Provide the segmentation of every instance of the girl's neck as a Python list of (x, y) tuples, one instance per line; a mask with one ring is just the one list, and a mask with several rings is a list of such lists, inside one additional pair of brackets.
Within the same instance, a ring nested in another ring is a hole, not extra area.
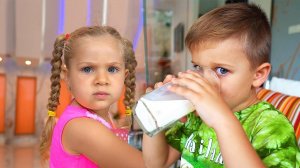
[(86, 108), (88, 107), (83, 106), (80, 104), (74, 99), (73, 99), (70, 104), (74, 106), (76, 106), (86, 109), (90, 112), (95, 114), (104, 119), (106, 122), (111, 123), (111, 121), (109, 117), (109, 107), (108, 109), (96, 110), (96, 111), (92, 109)]

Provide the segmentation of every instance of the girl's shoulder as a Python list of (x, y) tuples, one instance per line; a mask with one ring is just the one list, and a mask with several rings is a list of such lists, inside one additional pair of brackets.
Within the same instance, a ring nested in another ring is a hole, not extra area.
[(112, 132), (110, 128), (107, 127), (103, 124), (99, 123), (99, 121), (89, 117), (77, 117), (68, 121), (65, 126), (62, 133), (62, 143), (64, 147), (69, 153), (74, 154), (84, 154), (86, 150), (100, 149), (104, 147), (100, 145), (106, 145), (106, 141), (110, 140), (112, 136), (115, 136)]
[[(91, 112), (84, 108), (77, 106), (75, 106), (69, 105), (65, 110), (59, 120), (59, 121), (62, 120), (62, 121), (67, 120), (64, 122), (69, 122), (74, 119), (80, 119), (80, 118), (84, 119), (88, 122), (92, 122), (96, 121), (101, 124), (110, 129), (112, 128), (111, 124), (106, 121), (102, 118), (96, 114)], [(76, 120), (79, 121), (81, 120)]]
[(99, 121), (95, 120), (95, 119), (84, 116), (82, 117), (80, 117), (74, 118), (67, 123), (66, 124), (63, 133), (71, 133), (73, 137), (77, 135), (81, 136), (82, 135), (93, 134), (97, 132), (102, 132), (106, 130), (110, 131), (111, 133), (110, 128), (107, 127), (103, 124), (99, 123)]

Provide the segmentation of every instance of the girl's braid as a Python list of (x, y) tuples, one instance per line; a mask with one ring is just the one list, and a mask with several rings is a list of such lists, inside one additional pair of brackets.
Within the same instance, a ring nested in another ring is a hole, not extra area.
[[(62, 58), (64, 51), (63, 51), (65, 47), (65, 36), (63, 35), (64, 36), (59, 36), (56, 40), (54, 45), (54, 49), (52, 53), (53, 56), (51, 62), (52, 67), (51, 72), (51, 79), (50, 77), (51, 83), (51, 89), (50, 96), (48, 100), (48, 110), (54, 112), (59, 104), (60, 87), (60, 83), (61, 77), (60, 78), (62, 63)], [(42, 133), (40, 147), (40, 151), (42, 158), (43, 162), (49, 158), (49, 150), (51, 142), (53, 129), (56, 122), (56, 120), (54, 116), (48, 116), (48, 118), (44, 129)]]
[(125, 82), (126, 90), (125, 88), (125, 93), (124, 104), (127, 110), (128, 109), (132, 109), (135, 103), (135, 86), (136, 88), (135, 79), (136, 81), (135, 74), (135, 69), (137, 65), (137, 60), (136, 62), (135, 56), (131, 42), (125, 39), (123, 39), (124, 54), (125, 58), (125, 67), (128, 71), (127, 78), (126, 76)]

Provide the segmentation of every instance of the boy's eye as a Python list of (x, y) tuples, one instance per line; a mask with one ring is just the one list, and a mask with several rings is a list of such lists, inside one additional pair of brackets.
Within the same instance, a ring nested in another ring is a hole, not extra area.
[(221, 67), (217, 67), (219, 68), (216, 68), (216, 71), (217, 75), (222, 75), (220, 76), (225, 75), (229, 72), (227, 69)]
[(193, 65), (194, 69), (198, 71), (201, 71), (203, 68), (198, 65)]
[(81, 70), (82, 72), (89, 73), (93, 71), (92, 67), (83, 67)]
[(115, 73), (119, 71), (120, 70), (116, 67), (112, 66), (108, 68), (108, 72), (113, 73)]

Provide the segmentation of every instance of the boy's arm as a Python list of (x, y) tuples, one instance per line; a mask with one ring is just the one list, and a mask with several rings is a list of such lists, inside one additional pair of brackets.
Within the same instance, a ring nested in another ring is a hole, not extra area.
[[(180, 156), (180, 152), (179, 152), (168, 144), (166, 140), (165, 133), (165, 131), (163, 131), (152, 137), (147, 136), (149, 135), (144, 134), (143, 139), (143, 157), (146, 167), (151, 168), (159, 168), (168, 167), (178, 160)], [(159, 82), (155, 84), (155, 88), (161, 87), (164, 84), (171, 81), (171, 79), (175, 77), (171, 75), (167, 75), (163, 82)], [(151, 91), (152, 90), (151, 88), (147, 88), (147, 93)]]
[(265, 167), (263, 163), (252, 146), (247, 137), (241, 125), (234, 115), (230, 115), (230, 113), (227, 113), (229, 114), (224, 116), (228, 119), (220, 120), (219, 126), (214, 127), (219, 143), (223, 159), (226, 166), (227, 167), (232, 167), (232, 168), (236, 167), (253, 168), (251, 167), (261, 168)]
[(173, 164), (173, 163), (179, 159), (180, 155), (180, 153), (175, 149), (168, 145), (165, 136), (165, 132), (162, 132), (152, 137), (147, 136), (149, 135), (144, 134), (143, 139), (143, 156), (145, 163), (146, 167), (153, 168), (153, 167), (158, 168), (166, 168)]

